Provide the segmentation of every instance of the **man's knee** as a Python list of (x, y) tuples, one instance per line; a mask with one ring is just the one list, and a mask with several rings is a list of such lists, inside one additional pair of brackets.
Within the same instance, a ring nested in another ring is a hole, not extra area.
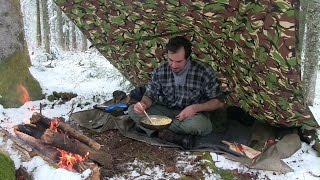
[(212, 131), (212, 127), (211, 123), (194, 123), (190, 124), (187, 128), (186, 126), (185, 130), (187, 134), (195, 135), (204, 136), (211, 133)]
[(212, 131), (212, 125), (210, 119), (203, 115), (197, 115), (192, 118), (184, 120), (180, 125), (179, 125), (183, 132), (187, 134), (204, 136), (205, 135), (210, 134)]

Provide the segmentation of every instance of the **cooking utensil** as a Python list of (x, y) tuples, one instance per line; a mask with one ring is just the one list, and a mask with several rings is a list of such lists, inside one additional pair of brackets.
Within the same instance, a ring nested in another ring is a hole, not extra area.
[[(144, 109), (144, 112), (144, 113), (148, 119), (150, 125), (151, 123), (152, 125), (152, 122), (149, 116)], [(144, 108), (143, 107), (139, 101), (138, 103), (143, 110)]]
[[(160, 130), (169, 127), (172, 122), (172, 119), (168, 117), (159, 115), (150, 115), (149, 117), (150, 119), (146, 118), (148, 117), (143, 118), (140, 124), (144, 127), (148, 129), (156, 130)], [(148, 122), (151, 121), (151, 123)]]

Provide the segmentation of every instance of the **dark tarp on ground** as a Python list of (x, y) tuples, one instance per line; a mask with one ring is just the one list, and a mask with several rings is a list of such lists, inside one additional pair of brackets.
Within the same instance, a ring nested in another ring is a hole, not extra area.
[[(267, 124), (256, 123), (255, 125), (251, 126), (248, 125), (236, 120), (228, 120), (222, 124), (226, 128), (222, 131), (214, 132), (206, 136), (196, 136), (194, 146), (189, 150), (194, 151), (210, 151), (225, 155), (226, 158), (240, 162), (250, 168), (283, 172), (283, 173), (291, 171), (293, 170), (281, 160), (290, 156), (300, 148), (301, 144), (299, 136), (294, 133), (292, 129), (288, 129), (284, 130), (273, 127)], [(176, 144), (165, 142), (155, 137), (150, 137), (144, 133), (140, 133), (135, 130), (135, 124), (127, 115), (119, 117), (115, 117), (110, 114), (100, 110), (93, 109), (91, 110), (82, 111), (74, 113), (70, 116), (70, 120), (77, 122), (81, 126), (96, 132), (97, 133), (102, 133), (105, 131), (112, 129), (117, 129), (126, 137), (154, 145), (179, 148), (183, 149), (182, 147)], [(282, 133), (276, 135), (279, 137), (283, 137), (279, 142), (265, 150), (254, 163), (248, 158), (230, 150), (226, 145), (221, 142), (223, 140), (234, 142), (249, 146), (255, 139), (261, 147), (266, 141), (269, 138), (275, 137), (276, 133)], [(219, 121), (219, 118), (214, 120)]]

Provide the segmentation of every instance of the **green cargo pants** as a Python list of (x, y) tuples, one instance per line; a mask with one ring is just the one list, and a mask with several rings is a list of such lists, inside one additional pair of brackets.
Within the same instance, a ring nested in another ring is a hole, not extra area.
[[(188, 118), (183, 121), (182, 122), (176, 119), (176, 116), (182, 111), (178, 110), (170, 109), (164, 106), (160, 105), (153, 105), (148, 109), (146, 110), (148, 114), (153, 115), (161, 115), (169, 117), (169, 118), (173, 119), (173, 121), (169, 128), (172, 131), (179, 134), (183, 134), (200, 135), (202, 136), (211, 133), (212, 129), (212, 125), (210, 119), (204, 115), (200, 113), (199, 113), (194, 116), (190, 118)], [(131, 119), (133, 119), (138, 125), (142, 119), (145, 115), (143, 114), (138, 114), (134, 111), (133, 106), (132, 104), (128, 109), (128, 113)]]

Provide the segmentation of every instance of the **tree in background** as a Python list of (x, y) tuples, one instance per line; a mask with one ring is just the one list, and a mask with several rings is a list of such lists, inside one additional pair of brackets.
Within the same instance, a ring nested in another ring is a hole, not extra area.
[(42, 42), (41, 35), (41, 26), (40, 11), (40, 3), (39, 1), (41, 0), (36, 0), (36, 9), (37, 13), (36, 11), (37, 16), (36, 14), (37, 18), (36, 24), (37, 28), (36, 30), (37, 38), (37, 47), (40, 47), (41, 45), (41, 40)]
[(75, 26), (73, 22), (71, 21), (69, 21), (70, 27), (71, 42), (72, 47), (71, 48), (72, 50), (76, 50), (77, 48), (76, 33)]
[(303, 81), (303, 92), (305, 104), (312, 107), (314, 101), (315, 95), (315, 90), (318, 68), (318, 64), (320, 57), (319, 58), (320, 40), (320, 3), (316, 0), (302, 0), (300, 3), (301, 8), (300, 15), (300, 29), (299, 33), (300, 37), (300, 49), (304, 50), (303, 73), (302, 77)]
[(44, 48), (45, 53), (50, 53), (50, 38), (49, 40), (50, 34), (49, 22), (48, 5), (48, 1), (46, 0), (41, 0), (42, 15), (42, 19), (43, 35), (42, 37)]
[(56, 41), (59, 48), (60, 48), (64, 50), (64, 43), (63, 26), (63, 21), (62, 12), (59, 7), (55, 5), (56, 13), (57, 13), (56, 24), (56, 33), (57, 41)]
[(70, 50), (70, 40), (69, 33), (70, 35), (69, 30), (69, 20), (66, 19), (66, 16), (62, 16), (64, 17), (64, 29), (63, 27), (64, 31), (64, 41), (65, 39), (64, 45), (64, 49), (68, 51)]
[(82, 43), (81, 51), (86, 51), (87, 49), (87, 45), (88, 47), (87, 43), (87, 39), (81, 31), (80, 32)]
[(30, 72), (28, 67), (31, 65), (28, 52), (27, 43), (25, 42), (23, 24), (23, 19), (20, 6), (20, 1), (11, 1), (1, 0), (0, 7), (0, 16), (1, 14), (0, 22), (1, 26), (0, 27), (0, 50), (0, 103), (4, 108), (13, 107), (18, 107), (22, 105), (27, 101), (32, 100), (41, 99), (43, 98), (40, 85), (32, 76)]

